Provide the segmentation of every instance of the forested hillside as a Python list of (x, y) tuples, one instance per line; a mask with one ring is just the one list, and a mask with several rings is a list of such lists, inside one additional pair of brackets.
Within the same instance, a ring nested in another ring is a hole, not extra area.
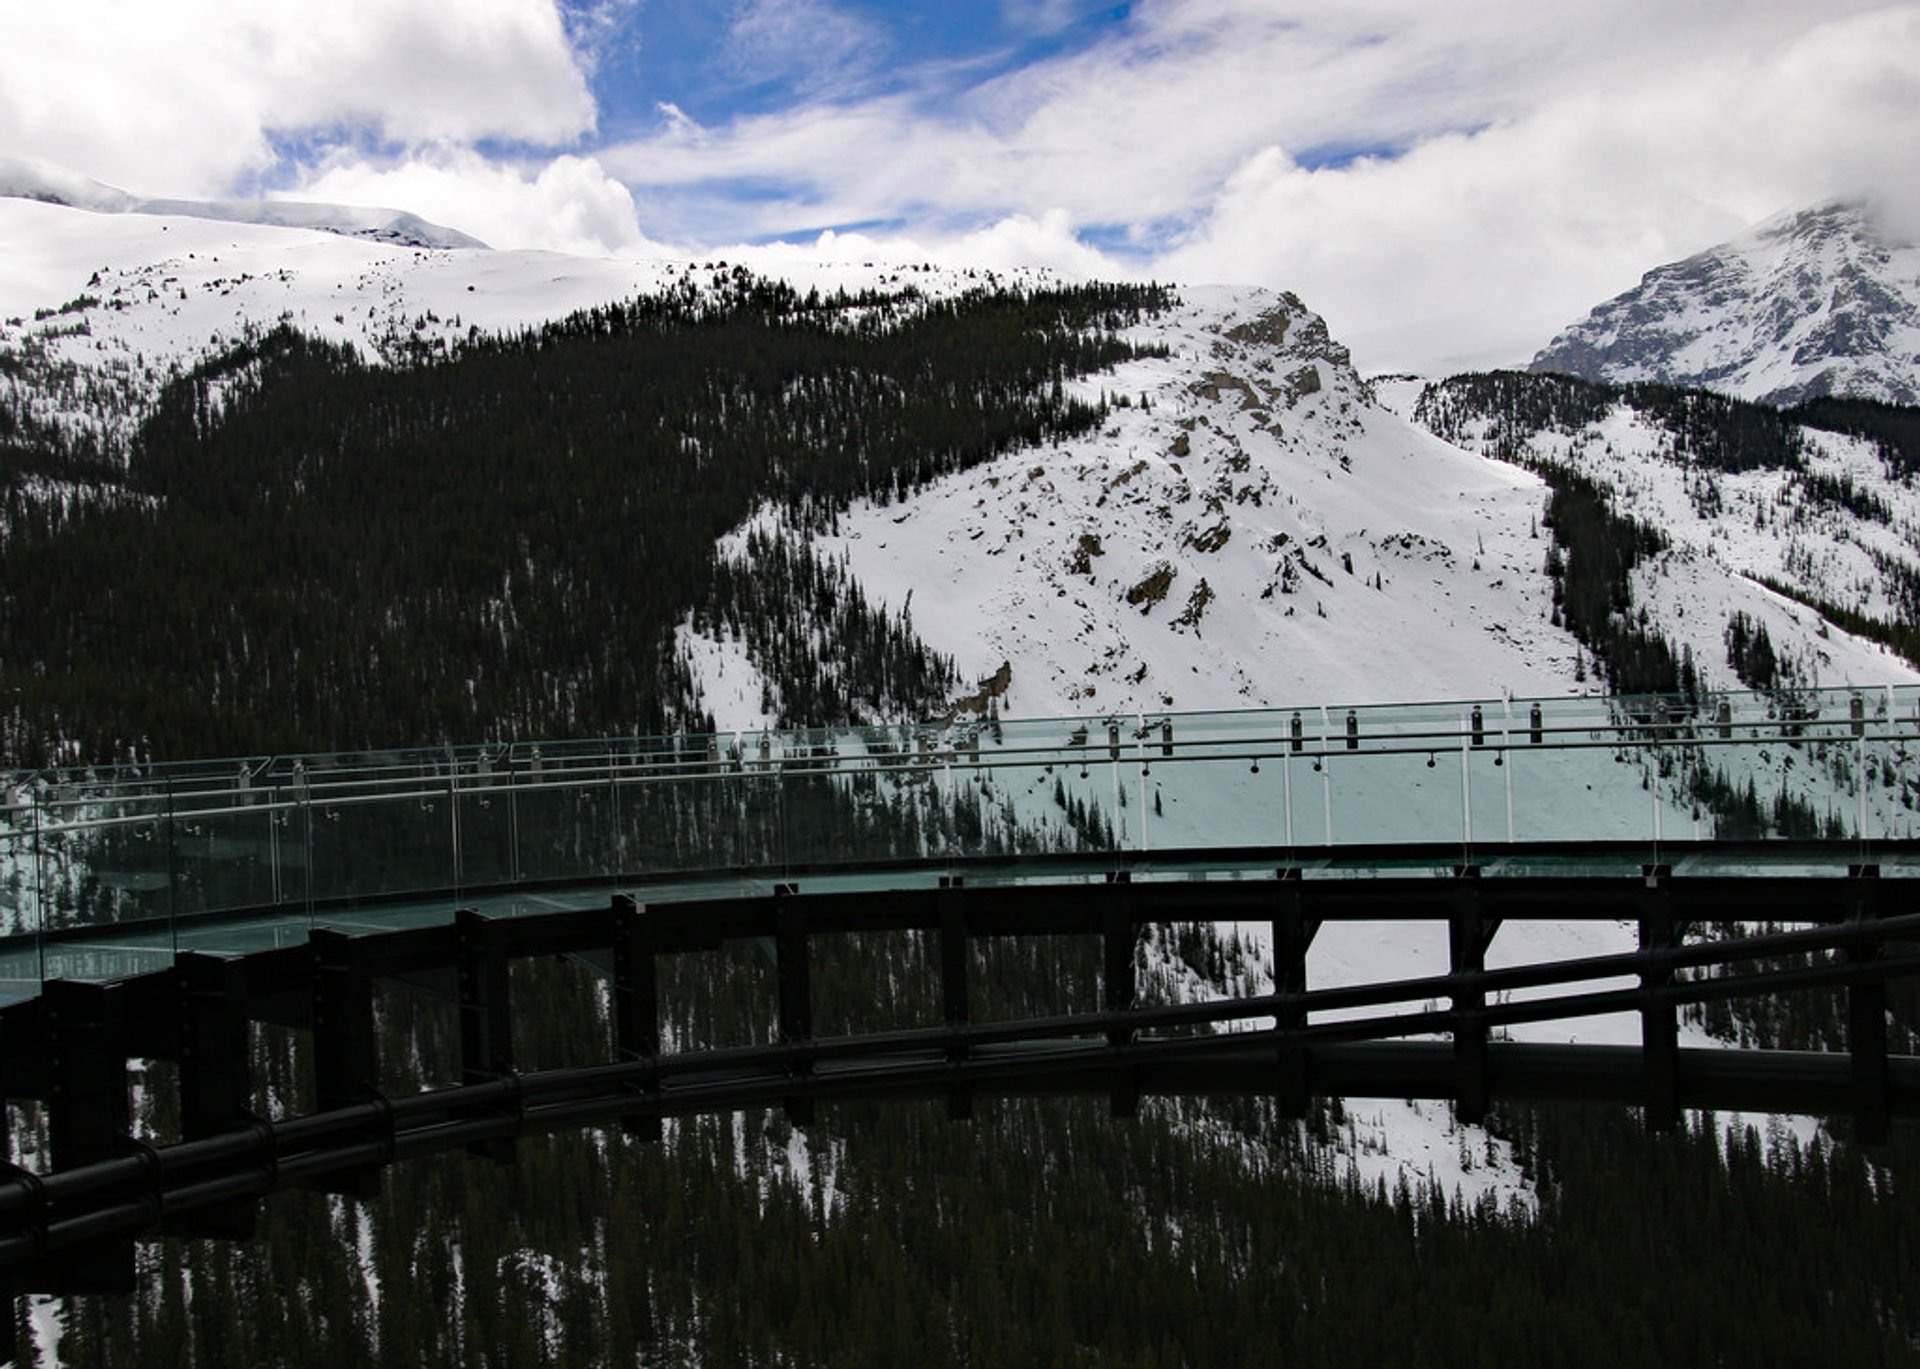
[[(1039, 444), (1097, 422), (1099, 408), (1063, 393), (1063, 381), (1136, 353), (1113, 333), (1166, 299), (1156, 288), (1107, 286), (927, 299), (914, 294), (809, 296), (737, 272), (704, 289), (686, 288), (587, 311), (556, 324), (383, 368), (279, 326), (200, 366), (167, 389), (119, 471), (16, 420), (0, 475), (0, 763), (295, 751), (453, 740), (664, 731), (700, 720), (700, 702), (672, 648), (673, 624), (696, 611), (738, 616), (745, 601), (723, 574), (716, 605), (715, 541), (767, 500), (808, 522), (829, 519), (854, 498), (881, 499), (1015, 445)], [(933, 714), (950, 690), (950, 669), (854, 604), (843, 576), (788, 575), (810, 621), (854, 634), (861, 660), (876, 660), (890, 707)]]

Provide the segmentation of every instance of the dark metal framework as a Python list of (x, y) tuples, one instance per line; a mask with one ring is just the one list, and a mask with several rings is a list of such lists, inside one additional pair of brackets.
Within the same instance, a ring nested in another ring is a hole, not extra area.
[[(942, 1097), (952, 1118), (969, 1117), (977, 1097), (1092, 1092), (1125, 1117), (1147, 1096), (1253, 1092), (1300, 1116), (1315, 1095), (1450, 1099), (1462, 1120), (1479, 1121), (1496, 1099), (1607, 1101), (1642, 1107), (1650, 1127), (1673, 1128), (1686, 1108), (1850, 1114), (1860, 1140), (1884, 1140), (1893, 1119), (1920, 1116), (1920, 1057), (1889, 1054), (1888, 981), (1920, 974), (1920, 908), (1851, 847), (1802, 847), (1791, 873), (1675, 873), (1672, 864), (1583, 866), (1546, 874), (1535, 850), (1521, 873), (1399, 850), (1377, 867), (1303, 868), (1281, 852), (1258, 878), (1244, 868), (1261, 853), (1193, 854), (1184, 878), (1164, 878), (1178, 853), (1087, 872), (1086, 859), (967, 863), (918, 886), (802, 893), (800, 886), (649, 906), (622, 892), (597, 909), (494, 920), (463, 909), (444, 924), (356, 937), (317, 929), (305, 944), (229, 958), (182, 952), (172, 969), (109, 983), (49, 982), (41, 996), (0, 1010), (0, 1095), (45, 1102), (52, 1166), (41, 1174), (0, 1162), (0, 1344), (10, 1346), (15, 1295), (127, 1292), (134, 1286), (134, 1241), (160, 1234), (246, 1238), (260, 1195), (299, 1184), (365, 1197), (387, 1163), (454, 1148), (505, 1162), (518, 1136), (616, 1122), (637, 1136), (659, 1137), (663, 1117), (778, 1105), (804, 1125), (820, 1103), (859, 1098)], [(942, 1020), (921, 1027), (829, 1038), (815, 1036), (810, 968), (816, 936), (906, 930), (938, 937)], [(778, 1041), (768, 1045), (671, 1053), (662, 1049), (659, 955), (707, 951), (741, 937), (770, 943), (776, 963)], [(522, 1074), (512, 1061), (510, 962), (544, 954), (583, 957), (611, 981), (611, 1037), (603, 1064)], [(1274, 993), (1176, 1006), (1141, 1003), (1134, 956), (1143, 923), (1228, 920), (1271, 923)], [(1104, 949), (1100, 1008), (1019, 1022), (974, 1019), (970, 943), (978, 938), (1061, 933), (1098, 937)], [(1848, 1050), (1823, 1053), (1679, 1048), (1676, 1016), (1683, 1005), (1824, 987), (1847, 993)], [(385, 978), (458, 1004), (461, 1084), (401, 1099), (379, 1094), (372, 985)], [(1448, 931), (1449, 972), (1379, 985), (1308, 989), (1307, 953), (1327, 921), (1437, 921)], [(253, 1021), (311, 1031), (315, 1081), (312, 1113), (270, 1120), (252, 1116), (247, 1040)], [(1488, 970), (1487, 951), (1503, 922), (1625, 920), (1639, 928), (1635, 952)], [(128, 1057), (178, 1062), (183, 1141), (157, 1148), (130, 1136)], [(1622, 1011), (1641, 1015), (1639, 1047), (1522, 1044), (1496, 1038), (1504, 1026)], [(1727, 941), (1687, 942), (1687, 930), (1705, 922), (1790, 923), (1795, 929)], [(1754, 970), (1752, 961), (1808, 953), (1807, 965)]]

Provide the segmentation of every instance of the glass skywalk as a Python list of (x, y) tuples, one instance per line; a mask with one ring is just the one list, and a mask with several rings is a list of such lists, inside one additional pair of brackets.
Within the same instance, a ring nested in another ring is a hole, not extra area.
[(178, 948), (233, 952), (302, 941), (315, 925), (351, 931), (445, 918), (459, 905), (503, 915), (604, 902), (609, 887), (640, 887), (649, 901), (765, 885), (862, 862), (885, 863), (858, 880), (923, 884), (959, 862), (1047, 853), (1164, 858), (1167, 877), (1271, 871), (1277, 859), (1326, 878), (1421, 861), (1482, 859), (1622, 862), (1713, 858), (1764, 860), (1765, 842), (1851, 843), (1862, 854), (1916, 836), (1920, 686), (1666, 697), (1589, 697), (916, 724), (574, 741), (0, 773), (0, 1002), (34, 993), (43, 977), (108, 978), (165, 966)]

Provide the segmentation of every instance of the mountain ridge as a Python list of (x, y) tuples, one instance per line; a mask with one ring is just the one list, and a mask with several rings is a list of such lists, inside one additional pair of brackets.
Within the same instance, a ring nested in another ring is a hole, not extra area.
[(192, 199), (143, 197), (44, 162), (0, 156), (0, 197), (22, 199), (102, 214), (131, 214), (198, 219), (325, 232), (408, 248), (488, 250), (484, 242), (458, 230), (436, 224), (408, 211), (381, 207), (355, 206), (291, 199)]

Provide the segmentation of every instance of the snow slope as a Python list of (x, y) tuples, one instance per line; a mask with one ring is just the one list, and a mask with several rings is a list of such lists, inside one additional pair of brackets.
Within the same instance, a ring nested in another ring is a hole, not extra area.
[(871, 599), (910, 609), (918, 632), (982, 681), (1011, 667), (997, 708), (1009, 718), (1564, 692), (1571, 680), (1574, 643), (1548, 624), (1537, 527), (1543, 489), (1532, 476), (1455, 449), (1378, 406), (1319, 320), (1293, 297), (1254, 290), (1193, 289), (1178, 308), (1133, 330), (1134, 341), (1167, 346), (1169, 357), (1139, 360), (1081, 383), (1084, 392), (1121, 401), (1101, 431), (1048, 448), (1019, 451), (938, 482), (898, 504), (858, 506), (818, 548), (847, 560)]
[(1735, 396), (1786, 405), (1831, 393), (1908, 404), (1920, 402), (1920, 246), (1890, 232), (1871, 206), (1858, 202), (1836, 202), (1771, 218), (1730, 242), (1649, 272), (1637, 287), (1601, 305), (1550, 342), (1534, 359), (1529, 369), (1615, 382), (1656, 381), (1715, 389)]
[[(1901, 616), (1895, 567), (1920, 577), (1920, 487), (1887, 463), (1869, 440), (1804, 428), (1798, 430), (1802, 467), (1764, 467), (1738, 472), (1707, 470), (1689, 458), (1671, 429), (1621, 400), (1596, 421), (1576, 427), (1544, 427), (1525, 437), (1525, 459), (1571, 468), (1605, 489), (1615, 512), (1657, 529), (1670, 545), (1635, 571), (1634, 599), (1678, 652), (1684, 646), (1717, 688), (1740, 688), (1727, 665), (1726, 631), (1737, 612), (1764, 626), (1795, 683), (1808, 687), (1905, 683), (1920, 679), (1913, 666), (1883, 646), (1834, 630), (1814, 611), (1760, 583), (1782, 584), (1810, 599), (1854, 609), (1886, 622)], [(1436, 426), (1469, 449), (1493, 450), (1499, 428), (1492, 416), (1450, 413), (1451, 387), (1445, 382), (1426, 390), (1426, 411)], [(1829, 488), (1847, 487), (1885, 514), (1867, 518), (1817, 493), (1823, 479)], [(1418, 403), (1408, 384), (1395, 390), (1394, 401), (1411, 413)]]

